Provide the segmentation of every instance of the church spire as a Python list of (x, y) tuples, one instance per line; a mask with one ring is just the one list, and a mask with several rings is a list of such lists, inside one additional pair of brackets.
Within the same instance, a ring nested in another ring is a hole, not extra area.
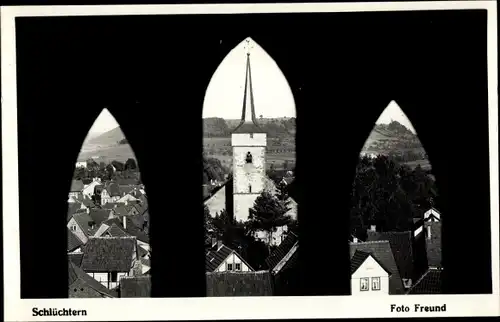
[(263, 132), (257, 122), (255, 110), (252, 79), (251, 70), (250, 57), (250, 53), (248, 50), (247, 52), (246, 69), (244, 90), (243, 97), (243, 101), (242, 114), (240, 123), (233, 132), (246, 133), (252, 133)]

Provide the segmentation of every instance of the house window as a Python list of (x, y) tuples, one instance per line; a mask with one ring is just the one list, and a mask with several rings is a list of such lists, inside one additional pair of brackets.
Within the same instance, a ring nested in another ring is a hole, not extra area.
[(380, 291), (380, 277), (373, 277), (372, 280), (372, 290), (378, 291), (379, 289)]
[(227, 271), (232, 271), (233, 269), (233, 264), (229, 264), (228, 262), (227, 267)]
[(246, 159), (246, 163), (252, 163), (253, 158), (250, 152), (247, 152)]
[(249, 186), (249, 193), (253, 192), (252, 191), (252, 188), (250, 184)]
[(237, 271), (241, 271), (241, 263), (236, 263), (235, 266), (235, 270)]
[(76, 231), (77, 229), (76, 225), (72, 225), (71, 228), (72, 231)]
[(369, 278), (361, 278), (360, 281), (360, 290), (363, 291), (368, 291), (369, 289)]
[(250, 133), (250, 138), (253, 138), (253, 133)]
[(117, 272), (111, 272), (111, 279), (110, 277), (111, 282), (117, 282)]

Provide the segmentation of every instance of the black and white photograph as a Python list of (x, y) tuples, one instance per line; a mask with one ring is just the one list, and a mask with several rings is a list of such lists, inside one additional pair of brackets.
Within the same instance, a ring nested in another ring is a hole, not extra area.
[(2, 6), (2, 132), (4, 268), (6, 320), (135, 320), (435, 317), (499, 315), (498, 93), (496, 3), (491, 1), (432, 2), (301, 3), (189, 5), (57, 6)]

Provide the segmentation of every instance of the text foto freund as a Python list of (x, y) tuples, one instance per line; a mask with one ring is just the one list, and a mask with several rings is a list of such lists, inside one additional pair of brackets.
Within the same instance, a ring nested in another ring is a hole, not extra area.
[[(414, 304), (414, 308), (412, 312), (445, 312), (446, 310), (446, 304), (433, 306), (429, 306), (418, 304)], [(411, 309), (410, 306), (405, 305), (401, 305), (391, 304), (390, 309), (391, 312), (410, 312)]]

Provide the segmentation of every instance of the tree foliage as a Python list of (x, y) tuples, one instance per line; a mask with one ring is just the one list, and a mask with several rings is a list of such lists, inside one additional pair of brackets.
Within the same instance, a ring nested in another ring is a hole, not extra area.
[(133, 170), (137, 169), (137, 164), (135, 160), (135, 159), (130, 158), (126, 160), (125, 165), (125, 169), (128, 170)]
[(356, 172), (352, 187), (351, 200), (351, 226), (354, 233), (361, 234), (371, 225), (375, 224), (380, 231), (404, 231), (409, 229), (413, 218), (418, 217), (430, 206), (437, 196), (436, 188), (432, 179), (418, 166), (414, 171), (404, 165), (400, 165), (390, 158), (385, 156), (380, 156), (373, 159), (362, 157), (357, 165)]

